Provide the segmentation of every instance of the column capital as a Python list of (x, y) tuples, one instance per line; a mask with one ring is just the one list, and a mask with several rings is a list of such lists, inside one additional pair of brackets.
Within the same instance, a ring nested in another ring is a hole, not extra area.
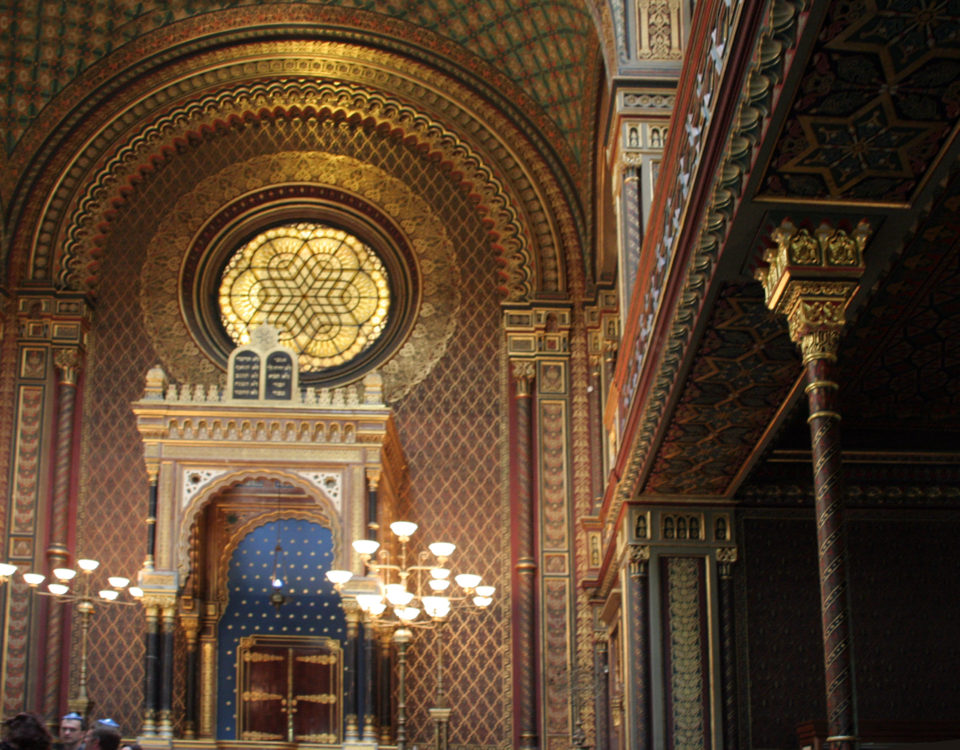
[(646, 575), (651, 552), (650, 547), (646, 545), (631, 544), (629, 552), (629, 560), (631, 576), (635, 578)]
[(522, 398), (531, 396), (532, 386), (536, 376), (536, 364), (534, 360), (530, 359), (510, 359), (511, 373), (517, 384), (517, 396)]
[(59, 382), (64, 385), (69, 385), (76, 386), (79, 374), (83, 366), (83, 356), (79, 348), (72, 347), (70, 348), (59, 348), (54, 351), (54, 361), (59, 374)]
[(841, 330), (845, 323), (845, 309), (865, 269), (863, 251), (873, 230), (864, 219), (852, 231), (825, 221), (813, 232), (807, 227), (798, 228), (787, 218), (770, 234), (774, 245), (765, 251), (763, 258), (768, 266), (757, 269), (755, 276), (763, 286), (768, 309), (787, 317), (791, 339), (801, 347), (805, 362), (816, 359), (835, 359)]
[(718, 566), (718, 571), (721, 578), (729, 578), (732, 573), (732, 565), (738, 561), (738, 551), (736, 547), (718, 547), (716, 550), (716, 559)]

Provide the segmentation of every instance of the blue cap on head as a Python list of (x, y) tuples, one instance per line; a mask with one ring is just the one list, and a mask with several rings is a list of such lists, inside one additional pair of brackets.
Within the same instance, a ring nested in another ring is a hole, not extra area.
[(119, 730), (120, 726), (116, 721), (110, 718), (104, 718), (96, 721), (97, 725), (110, 728)]
[(66, 720), (74, 720), (83, 721), (82, 715), (77, 712), (73, 711), (66, 714), (62, 716), (61, 721)]

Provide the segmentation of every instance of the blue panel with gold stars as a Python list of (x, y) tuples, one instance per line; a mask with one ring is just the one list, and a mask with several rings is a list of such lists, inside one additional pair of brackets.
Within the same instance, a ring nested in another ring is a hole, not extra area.
[[(237, 648), (240, 638), (248, 635), (323, 636), (343, 642), (345, 638), (345, 620), (339, 597), (324, 575), (333, 562), (333, 543), (331, 530), (316, 523), (298, 519), (287, 519), (268, 523), (250, 532), (237, 547), (231, 559), (228, 575), (229, 602), (219, 624), (217, 738), (236, 740), (237, 720)], [(278, 609), (270, 599), (277, 594), (285, 598)], [(283, 550), (276, 554), (278, 542)]]

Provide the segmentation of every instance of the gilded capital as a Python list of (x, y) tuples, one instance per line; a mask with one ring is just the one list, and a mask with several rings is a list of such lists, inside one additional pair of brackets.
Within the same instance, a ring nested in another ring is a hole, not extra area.
[(532, 384), (535, 378), (536, 370), (536, 365), (534, 360), (530, 359), (513, 359), (511, 362), (512, 373), (517, 385), (517, 397), (530, 397)]
[(630, 564), (631, 576), (635, 577), (645, 575), (650, 557), (650, 547), (647, 545), (636, 545), (634, 544), (630, 546)]
[(79, 349), (73, 348), (65, 348), (63, 349), (57, 349), (54, 354), (54, 361), (60, 374), (59, 383), (69, 385), (76, 385), (79, 374), (82, 367), (82, 357)]
[(867, 221), (861, 221), (852, 232), (824, 221), (816, 231), (797, 227), (789, 220), (784, 220), (771, 235), (774, 245), (763, 255), (767, 266), (757, 270), (756, 277), (763, 285), (768, 308), (787, 317), (791, 339), (801, 347), (804, 361), (824, 358), (835, 359), (841, 330), (845, 323), (845, 309), (865, 269), (863, 252), (872, 231)]
[(738, 556), (738, 552), (736, 547), (718, 547), (716, 551), (716, 558), (719, 563), (726, 563), (728, 564), (737, 562)]

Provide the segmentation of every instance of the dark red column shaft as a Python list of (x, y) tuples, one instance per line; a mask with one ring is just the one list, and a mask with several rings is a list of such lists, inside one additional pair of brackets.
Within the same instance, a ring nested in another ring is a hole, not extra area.
[(517, 709), (520, 748), (530, 750), (538, 747), (538, 727), (536, 705), (537, 650), (535, 601), (536, 585), (535, 540), (535, 508), (533, 488), (534, 465), (532, 373), (516, 378), (515, 385), (517, 392), (513, 468), (515, 472), (517, 540), (517, 555), (515, 563), (517, 575), (517, 588), (514, 601), (518, 660), (516, 665)]
[(842, 514), (844, 499), (844, 489), (841, 454), (840, 415), (837, 407), (838, 389), (834, 374), (835, 363), (827, 358), (818, 358), (806, 362), (806, 391), (808, 395), (817, 528), (828, 725), (828, 747), (838, 750), (853, 750), (856, 740), (856, 727), (850, 634), (849, 629), (845, 543)]

